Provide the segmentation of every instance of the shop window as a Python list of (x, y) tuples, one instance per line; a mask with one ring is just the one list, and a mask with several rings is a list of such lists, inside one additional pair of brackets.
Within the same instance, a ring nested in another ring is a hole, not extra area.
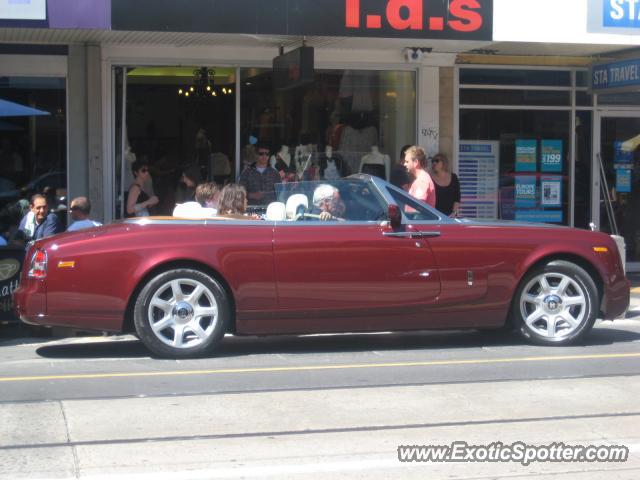
[(570, 106), (571, 102), (570, 91), (530, 90), (488, 89), (474, 89), (462, 88), (460, 91), (460, 105), (507, 105), (550, 106)]
[(570, 71), (540, 70), (506, 69), (478, 69), (462, 68), (460, 71), (460, 84), (479, 85), (501, 85), (534, 86), (546, 86), (571, 87)]
[(8, 244), (19, 247), (24, 245), (25, 235), (19, 229), (20, 222), (28, 214), (30, 197), (37, 193), (46, 195), (50, 212), (58, 217), (61, 228), (65, 227), (67, 218), (66, 197), (67, 180), (66, 88), (64, 78), (12, 77), (0, 77), (0, 97), (3, 102), (0, 106), (0, 245)]
[(593, 96), (588, 93), (589, 92), (583, 91), (576, 91), (576, 106), (587, 106), (589, 107), (593, 105)]
[[(114, 146), (114, 219), (127, 216), (126, 207), (128, 192), (134, 180), (131, 168), (136, 159), (144, 161), (149, 165), (150, 178), (145, 181), (144, 190), (148, 196), (156, 195), (159, 202), (148, 209), (150, 214), (165, 215), (172, 213), (175, 204), (193, 199), (194, 186), (185, 183), (184, 172), (195, 182), (214, 181), (220, 185), (235, 181), (233, 163), (235, 155), (236, 105), (236, 67), (194, 66), (115, 67)], [(123, 129), (122, 119), (126, 122)]]
[(416, 81), (414, 72), (345, 70), (316, 70), (312, 83), (288, 89), (275, 88), (272, 69), (241, 69), (241, 97), (240, 128), (242, 169), (251, 166), (255, 161), (255, 142), (267, 143), (271, 150), (270, 163), (278, 169), (284, 181), (317, 180), (334, 180), (354, 173), (365, 172), (388, 179), (392, 162), (397, 159), (401, 146), (415, 143), (416, 121)]
[[(498, 181), (495, 183), (495, 171), (490, 168), (473, 167), (474, 156), (470, 155), (460, 173), (463, 197), (462, 205), (468, 209), (476, 202), (483, 210), (496, 212), (493, 216), (501, 219), (569, 224), (569, 156), (570, 112), (562, 111), (518, 110), (490, 110), (460, 109), (460, 143), (471, 151), (476, 146), (497, 146), (492, 154), (498, 171)], [(483, 186), (482, 195), (469, 196), (475, 185)], [(478, 154), (475, 158), (479, 162), (487, 161), (488, 154)], [(486, 202), (492, 203), (494, 208), (487, 208)]]
[(615, 106), (640, 106), (640, 93), (634, 92), (629, 93), (620, 93), (598, 94), (598, 105)]
[(590, 72), (586, 71), (576, 71), (576, 87), (587, 87), (589, 86), (590, 78)]

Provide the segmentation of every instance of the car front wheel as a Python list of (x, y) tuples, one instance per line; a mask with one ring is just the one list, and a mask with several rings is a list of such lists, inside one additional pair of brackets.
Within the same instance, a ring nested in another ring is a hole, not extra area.
[(576, 341), (587, 333), (595, 322), (598, 310), (598, 292), (593, 279), (584, 269), (573, 263), (566, 261), (557, 260), (529, 272), (522, 281), (514, 299), (512, 313), (521, 334), (528, 340), (538, 344), (549, 345), (564, 345)]
[(212, 277), (200, 271), (186, 268), (166, 271), (155, 276), (141, 290), (134, 307), (134, 322), (136, 331), (140, 339), (152, 352), (162, 357), (179, 358), (196, 357), (211, 353), (224, 335), (230, 314), (229, 303), (225, 289)]

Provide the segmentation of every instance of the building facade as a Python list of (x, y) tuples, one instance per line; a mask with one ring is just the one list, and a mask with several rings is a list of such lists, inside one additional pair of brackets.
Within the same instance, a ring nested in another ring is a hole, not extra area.
[[(121, 218), (133, 160), (148, 160), (154, 177), (151, 187), (161, 200), (156, 213), (170, 213), (182, 169), (197, 164), (203, 176), (221, 182), (236, 180), (243, 167), (253, 161), (255, 142), (268, 142), (275, 161), (285, 160), (294, 175), (341, 176), (363, 171), (388, 178), (390, 162), (398, 161), (402, 145), (421, 144), (430, 154), (447, 153), (463, 187), (463, 213), (471, 217), (539, 221), (618, 232), (625, 238), (630, 268), (639, 260), (640, 231), (633, 212), (640, 200), (640, 164), (633, 140), (640, 132), (640, 82), (633, 58), (640, 58), (639, 19), (631, 3), (602, 0), (447, 0), (307, 0), (262, 2), (257, 0), (167, 2), (111, 0), (46, 0), (15, 3), (0, 0), (0, 98), (41, 112), (37, 114), (0, 117), (1, 156), (0, 195), (4, 236), (9, 236), (18, 214), (9, 208), (23, 196), (47, 188), (56, 197), (90, 196), (94, 218), (107, 222)], [(340, 160), (332, 172), (306, 170), (328, 152)], [(364, 164), (362, 158), (374, 148), (388, 158), (379, 165)], [(618, 78), (603, 88), (603, 74)]]

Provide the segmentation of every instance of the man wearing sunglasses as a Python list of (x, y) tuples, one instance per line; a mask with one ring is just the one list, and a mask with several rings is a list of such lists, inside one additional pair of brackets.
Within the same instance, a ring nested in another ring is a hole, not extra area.
[(90, 214), (91, 206), (89, 199), (87, 197), (81, 196), (73, 199), (70, 206), (70, 212), (73, 223), (68, 227), (67, 231), (74, 231), (101, 225), (102, 224), (89, 218)]
[(275, 190), (274, 185), (281, 182), (280, 175), (278, 171), (269, 165), (270, 150), (267, 145), (259, 143), (256, 148), (257, 154), (257, 159), (255, 165), (249, 166), (242, 172), (238, 183), (246, 188), (249, 205), (266, 205), (275, 200)]

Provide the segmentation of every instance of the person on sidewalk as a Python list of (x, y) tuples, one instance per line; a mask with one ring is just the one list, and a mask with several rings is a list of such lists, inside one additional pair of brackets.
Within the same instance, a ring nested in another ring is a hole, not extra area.
[(426, 162), (426, 154), (423, 148), (418, 146), (412, 146), (405, 152), (404, 165), (408, 172), (414, 179), (409, 189), (409, 193), (415, 198), (435, 207), (436, 201), (436, 193), (434, 183), (429, 173), (425, 170)]
[(72, 199), (70, 206), (70, 211), (72, 222), (67, 231), (74, 231), (103, 225), (100, 223), (90, 219), (91, 204), (88, 198), (83, 196)]

